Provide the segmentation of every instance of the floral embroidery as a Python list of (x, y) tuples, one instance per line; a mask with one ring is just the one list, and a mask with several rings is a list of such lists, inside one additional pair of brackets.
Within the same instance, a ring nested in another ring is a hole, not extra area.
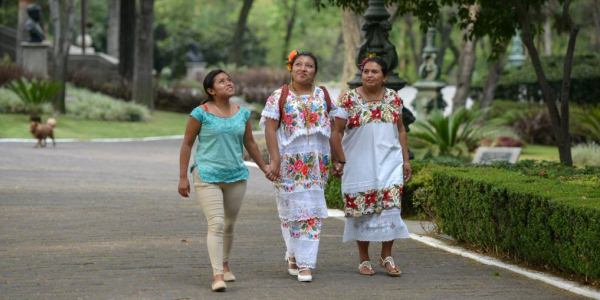
[(385, 93), (382, 101), (367, 103), (362, 103), (361, 97), (355, 89), (349, 91), (341, 97), (338, 104), (348, 113), (347, 125), (348, 129), (356, 128), (369, 123), (396, 123), (399, 119), (401, 115), (402, 105), (403, 105), (402, 101), (393, 90), (387, 89)]
[(308, 190), (316, 186), (323, 188), (327, 180), (329, 172), (329, 157), (328, 155), (315, 152), (308, 152), (306, 153), (299, 153), (284, 155), (282, 158), (282, 162), (281, 171), (286, 174), (278, 183), (277, 181), (278, 188), (283, 188), (284, 191), (288, 192), (292, 192), (300, 188)]
[[(282, 122), (283, 130), (286, 135), (291, 136), (297, 131), (301, 129), (305, 129), (330, 126), (324, 95), (321, 89), (317, 89), (313, 95), (307, 97), (303, 96), (298, 97), (292, 93), (289, 93), (284, 105), (284, 112)], [(277, 103), (279, 99), (272, 96), (267, 101), (272, 105), (280, 105)]]
[(311, 219), (300, 221), (294, 221), (287, 224), (289, 226), (290, 234), (292, 238), (302, 238), (312, 240), (318, 240), (320, 234), (322, 222), (320, 218), (311, 218)]
[(372, 189), (367, 191), (355, 193), (344, 193), (345, 209), (345, 213), (346, 217), (356, 217), (367, 214), (379, 213), (384, 209), (395, 207), (400, 207), (401, 203), (401, 197), (403, 193), (403, 185), (397, 184), (386, 188), (378, 190), (376, 189)]

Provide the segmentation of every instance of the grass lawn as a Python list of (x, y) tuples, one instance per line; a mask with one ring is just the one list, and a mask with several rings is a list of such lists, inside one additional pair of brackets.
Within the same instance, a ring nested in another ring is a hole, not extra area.
[(522, 160), (528, 159), (533, 160), (542, 160), (555, 161), (559, 161), (559, 155), (557, 146), (535, 145), (526, 145), (522, 150), (519, 159)]
[[(187, 119), (187, 114), (176, 113), (159, 111), (155, 111), (152, 115), (151, 121), (143, 122), (95, 121), (76, 119), (69, 116), (61, 116), (57, 117), (57, 125), (55, 129), (55, 137), (58, 138), (90, 139), (95, 138), (115, 138), (161, 136), (176, 135), (183, 135)], [(24, 114), (0, 114), (0, 138), (33, 138), (29, 132), (29, 116)], [(44, 115), (43, 120), (47, 119)]]

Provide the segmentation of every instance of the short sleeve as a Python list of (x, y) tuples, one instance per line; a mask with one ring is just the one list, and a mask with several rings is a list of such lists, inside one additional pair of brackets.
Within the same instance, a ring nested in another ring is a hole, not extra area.
[(203, 123), (203, 122), (205, 118), (205, 111), (200, 107), (195, 107), (190, 114), (191, 117), (195, 119), (201, 123)]
[(250, 118), (251, 114), (251, 113), (249, 109), (243, 107), (239, 108), (242, 110), (243, 118), (245, 124)]
[(277, 89), (279, 90), (274, 91), (267, 99), (265, 106), (261, 114), (262, 117), (270, 118), (272, 119), (279, 120), (280, 116), (279, 108), (279, 104), (278, 102), (281, 95), (281, 89)]
[(348, 92), (344, 92), (340, 94), (340, 95), (337, 99), (337, 100), (332, 102), (332, 108), (330, 112), (330, 117), (332, 118), (336, 118), (347, 119), (348, 117), (348, 112), (345, 103), (348, 103), (348, 98), (351, 102), (352, 100)]
[(398, 112), (400, 114), (402, 113), (403, 105), (403, 101), (397, 93), (396, 91), (392, 91), (394, 99), (392, 101), (392, 105), (394, 106), (394, 110)]
[(281, 94), (281, 88), (273, 92), (267, 99), (265, 106), (261, 114), (261, 118), (259, 122), (259, 126), (263, 129), (267, 126), (265, 124), (266, 122), (266, 118), (268, 118), (276, 120), (280, 120), (279, 106), (278, 102)]

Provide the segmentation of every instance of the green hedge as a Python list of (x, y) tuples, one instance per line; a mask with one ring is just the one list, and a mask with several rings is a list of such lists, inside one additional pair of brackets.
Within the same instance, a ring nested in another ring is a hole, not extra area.
[[(571, 102), (581, 104), (600, 104), (600, 89), (597, 88), (600, 77), (600, 69), (596, 67), (600, 62), (600, 55), (593, 54), (574, 56), (571, 79)], [(500, 78), (495, 94), (495, 98), (516, 100), (523, 99), (533, 101), (543, 101), (542, 96), (540, 92), (536, 74), (532, 64), (528, 61), (520, 68), (507, 70)], [(564, 57), (548, 57), (542, 58), (542, 66), (546, 74), (548, 80), (558, 96), (561, 88), (562, 80)], [(481, 90), (484, 82), (476, 82), (473, 86), (474, 91)]]
[(600, 186), (597, 182), (570, 182), (556, 178), (552, 179), (530, 176), (496, 168), (453, 168), (445, 167), (433, 171), (433, 204), (440, 229), (458, 240), (504, 254), (540, 266), (545, 266), (598, 279), (600, 275)]

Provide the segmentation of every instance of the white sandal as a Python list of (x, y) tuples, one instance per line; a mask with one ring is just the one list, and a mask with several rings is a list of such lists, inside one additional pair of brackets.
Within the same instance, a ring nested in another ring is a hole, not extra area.
[[(362, 262), (358, 265), (358, 268), (359, 274), (367, 276), (371, 276), (375, 274), (375, 272), (370, 261), (367, 260)], [(365, 268), (369, 271), (367, 272), (363, 272), (363, 268)]]
[(311, 282), (312, 280), (312, 274), (304, 275), (300, 274), (302, 271), (311, 270), (310, 268), (302, 268), (298, 270), (298, 274), (297, 275), (298, 281), (303, 282)]
[[(388, 275), (389, 276), (393, 277), (397, 277), (401, 276), (402, 273), (400, 269), (396, 267), (392, 256), (389, 256), (384, 259), (385, 258), (380, 258), (380, 262), (381, 266), (385, 268)], [(386, 267), (386, 264), (389, 264), (390, 266), (394, 271), (389, 271), (391, 270)]]
[[(288, 265), (287, 268), (288, 274), (292, 276), (298, 276), (299, 271), (296, 263), (295, 259), (294, 257), (294, 261), (291, 261), (291, 257), (288, 257), (286, 254), (286, 261)], [(293, 268), (290, 266), (294, 265), (297, 268)]]

